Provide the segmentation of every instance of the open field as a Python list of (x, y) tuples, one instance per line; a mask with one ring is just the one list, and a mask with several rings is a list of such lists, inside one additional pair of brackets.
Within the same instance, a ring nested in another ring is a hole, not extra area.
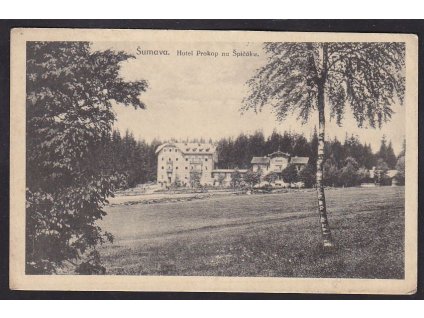
[(107, 207), (108, 214), (100, 225), (115, 235), (115, 243), (101, 248), (101, 254), (109, 274), (144, 275), (247, 276), (310, 277), (380, 278), (404, 278), (404, 187), (365, 188), (330, 189), (326, 192), (330, 223), (337, 246), (332, 253), (323, 253), (320, 247), (320, 229), (317, 214), (316, 192), (312, 191), (298, 191), (289, 193), (211, 197), (194, 201), (150, 204), (120, 205)]

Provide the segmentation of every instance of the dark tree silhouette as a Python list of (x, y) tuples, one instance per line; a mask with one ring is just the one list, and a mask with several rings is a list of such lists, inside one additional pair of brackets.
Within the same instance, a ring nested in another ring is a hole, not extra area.
[(396, 166), (396, 170), (398, 171), (395, 177), (397, 182), (398, 182), (398, 185), (405, 185), (405, 156), (401, 156), (398, 160)]
[(378, 157), (385, 161), (390, 169), (394, 169), (397, 162), (397, 158), (392, 147), (392, 143), (390, 141), (387, 145), (386, 137), (384, 136), (383, 136), (380, 147), (379, 151), (377, 154)]
[(367, 124), (372, 127), (379, 127), (386, 121), (390, 119), (393, 112), (391, 107), (396, 101), (396, 97), (403, 104), (405, 85), (404, 69), (405, 65), (405, 43), (390, 43), (386, 42), (370, 43), (278, 43), (264, 43), (264, 50), (268, 57), (268, 61), (247, 83), (251, 90), (250, 95), (245, 98), (242, 111), (250, 110), (259, 111), (266, 105), (271, 106), (278, 120), (282, 121), (291, 113), (296, 113), (299, 119), (304, 123), (308, 121), (313, 113), (317, 113), (319, 126), (318, 137), (318, 148), (316, 177), (319, 212), (324, 248), (334, 246), (327, 217), (324, 189), (322, 181), (323, 173), (325, 130), (325, 117), (326, 105), (328, 103), (331, 117), (336, 119), (337, 123), (341, 124), (345, 111), (345, 106), (349, 104), (359, 127)]
[(231, 174), (231, 183), (234, 189), (240, 186), (240, 185), (243, 180), (243, 178), (241, 174), (238, 169), (234, 169), (236, 170)]
[(310, 164), (308, 164), (308, 165), (299, 171), (298, 175), (299, 181), (303, 182), (305, 187), (308, 188), (310, 188), (314, 186), (316, 181), (316, 175), (314, 166), (313, 166)]
[(250, 187), (251, 188), (255, 185), (259, 183), (261, 178), (261, 173), (258, 171), (254, 171), (250, 169), (245, 173), (244, 178), (244, 180)]
[(282, 177), (284, 182), (289, 183), (289, 184), (294, 183), (298, 181), (298, 172), (296, 166), (289, 164), (282, 172)]
[(194, 170), (190, 171), (190, 186), (193, 188), (197, 188), (201, 186), (201, 172), (197, 170)]
[(120, 181), (118, 176), (107, 169), (102, 169), (104, 141), (111, 137), (112, 127), (115, 117), (112, 108), (112, 100), (123, 105), (131, 105), (136, 108), (145, 108), (138, 95), (147, 89), (147, 83), (143, 81), (126, 82), (119, 75), (121, 64), (133, 57), (124, 52), (104, 51), (92, 51), (88, 42), (28, 42), (27, 46), (26, 101), (26, 150), (27, 177), (26, 184), (27, 212), (26, 223), (26, 271), (30, 274), (44, 274), (53, 272), (66, 261), (74, 265), (78, 274), (103, 273), (105, 269), (101, 265), (96, 246), (113, 238), (111, 234), (104, 232), (95, 222), (106, 215), (103, 206)]

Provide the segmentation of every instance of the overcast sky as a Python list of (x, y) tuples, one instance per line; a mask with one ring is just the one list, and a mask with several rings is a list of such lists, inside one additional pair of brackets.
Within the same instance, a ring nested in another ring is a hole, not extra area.
[[(243, 97), (247, 94), (246, 81), (254, 74), (255, 70), (266, 62), (266, 57), (263, 53), (260, 44), (254, 43), (147, 43), (143, 42), (119, 43), (96, 42), (93, 46), (94, 49), (112, 48), (118, 50), (124, 50), (135, 55), (138, 47), (144, 50), (169, 50), (169, 56), (153, 56), (137, 55), (137, 58), (123, 64), (122, 75), (127, 80), (146, 79), (149, 83), (149, 90), (140, 96), (147, 106), (147, 110), (134, 110), (134, 108), (118, 105), (114, 107), (117, 117), (116, 127), (123, 133), (127, 128), (139, 139), (150, 141), (154, 138), (165, 140), (172, 138), (202, 138), (217, 140), (222, 137), (237, 136), (240, 132), (251, 133), (257, 130), (262, 130), (266, 137), (275, 129), (280, 132), (289, 131), (302, 133), (308, 138), (317, 124), (316, 116), (306, 125), (301, 125), (293, 115), (280, 123), (275, 120), (275, 116), (267, 108), (258, 114), (251, 112), (243, 114), (239, 111)], [(371, 129), (357, 128), (352, 116), (347, 112), (342, 128), (327, 119), (327, 138), (337, 137), (343, 141), (346, 133), (358, 135), (360, 140), (371, 144), (374, 151), (378, 150), (383, 133), (392, 142), (396, 153), (400, 151), (404, 137), (405, 123), (404, 106), (395, 105), (392, 120), (381, 129)], [(259, 57), (232, 57), (233, 49), (240, 51), (250, 51), (258, 53)], [(197, 50), (204, 52), (219, 52), (219, 57), (197, 56)], [(177, 56), (177, 50), (193, 51), (194, 56)], [(220, 52), (230, 52), (230, 57), (222, 57)]]

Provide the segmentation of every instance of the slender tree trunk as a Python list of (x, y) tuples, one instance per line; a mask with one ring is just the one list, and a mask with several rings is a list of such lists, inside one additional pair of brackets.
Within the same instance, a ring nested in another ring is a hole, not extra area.
[(326, 248), (332, 248), (334, 245), (330, 229), (327, 216), (325, 196), (323, 182), (323, 165), (324, 157), (325, 135), (325, 82), (327, 67), (327, 51), (326, 44), (323, 44), (322, 69), (320, 78), (318, 82), (318, 96), (317, 100), (318, 104), (319, 125), (318, 140), (318, 145), (317, 168), (316, 177), (317, 191), (319, 215), (323, 242), (323, 246)]

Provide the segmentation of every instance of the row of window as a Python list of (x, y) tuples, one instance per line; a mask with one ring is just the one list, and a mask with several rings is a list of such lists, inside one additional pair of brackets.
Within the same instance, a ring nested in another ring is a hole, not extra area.
[[(172, 159), (170, 158), (168, 158), (168, 161), (172, 161)], [(164, 159), (164, 157), (162, 157), (162, 162)], [(178, 158), (176, 158), (176, 161), (178, 161)]]
[[(168, 169), (172, 169), (171, 165), (170, 167), (169, 165)], [(177, 166), (175, 168), (177, 171), (179, 167)], [(163, 171), (164, 167), (164, 166), (162, 166), (161, 168)], [(193, 170), (193, 168), (195, 167), (191, 166), (191, 170)], [(185, 167), (185, 170), (188, 170), (188, 167)], [(207, 167), (204, 167), (205, 170), (207, 170)]]
[[(200, 160), (203, 158), (199, 157), (201, 158), (193, 157), (191, 158), (186, 158), (186, 161), (190, 160), (188, 159), (195, 160), (198, 159), (196, 160)], [(205, 158), (205, 161), (208, 161), (208, 158)]]
[[(164, 148), (163, 150), (165, 153), (168, 149), (166, 148)], [(174, 149), (175, 152), (178, 152), (178, 149)], [(169, 149), (169, 153), (170, 152), (172, 152), (172, 149)]]
[[(172, 159), (170, 158), (168, 158), (168, 161), (172, 161)], [(205, 161), (208, 161), (208, 158), (205, 158)], [(164, 157), (162, 157), (162, 161), (164, 161)], [(190, 158), (186, 158), (186, 161), (190, 160), (188, 159)], [(178, 158), (174, 159), (177, 161), (178, 161)], [(193, 158), (191, 159), (195, 159), (197, 158)]]
[[(172, 152), (172, 149), (165, 148), (164, 147), (163, 152), (165, 152), (167, 151)], [(201, 148), (200, 147), (199, 152), (202, 152), (203, 150), (203, 148)], [(193, 150), (192, 148), (193, 152), (197, 150), (197, 148), (193, 148)], [(210, 150), (210, 148), (208, 148), (204, 150), (206, 151), (206, 152)], [(186, 151), (188, 152), (190, 149), (191, 148), (187, 148)], [(175, 152), (178, 152), (178, 149), (174, 149)]]

